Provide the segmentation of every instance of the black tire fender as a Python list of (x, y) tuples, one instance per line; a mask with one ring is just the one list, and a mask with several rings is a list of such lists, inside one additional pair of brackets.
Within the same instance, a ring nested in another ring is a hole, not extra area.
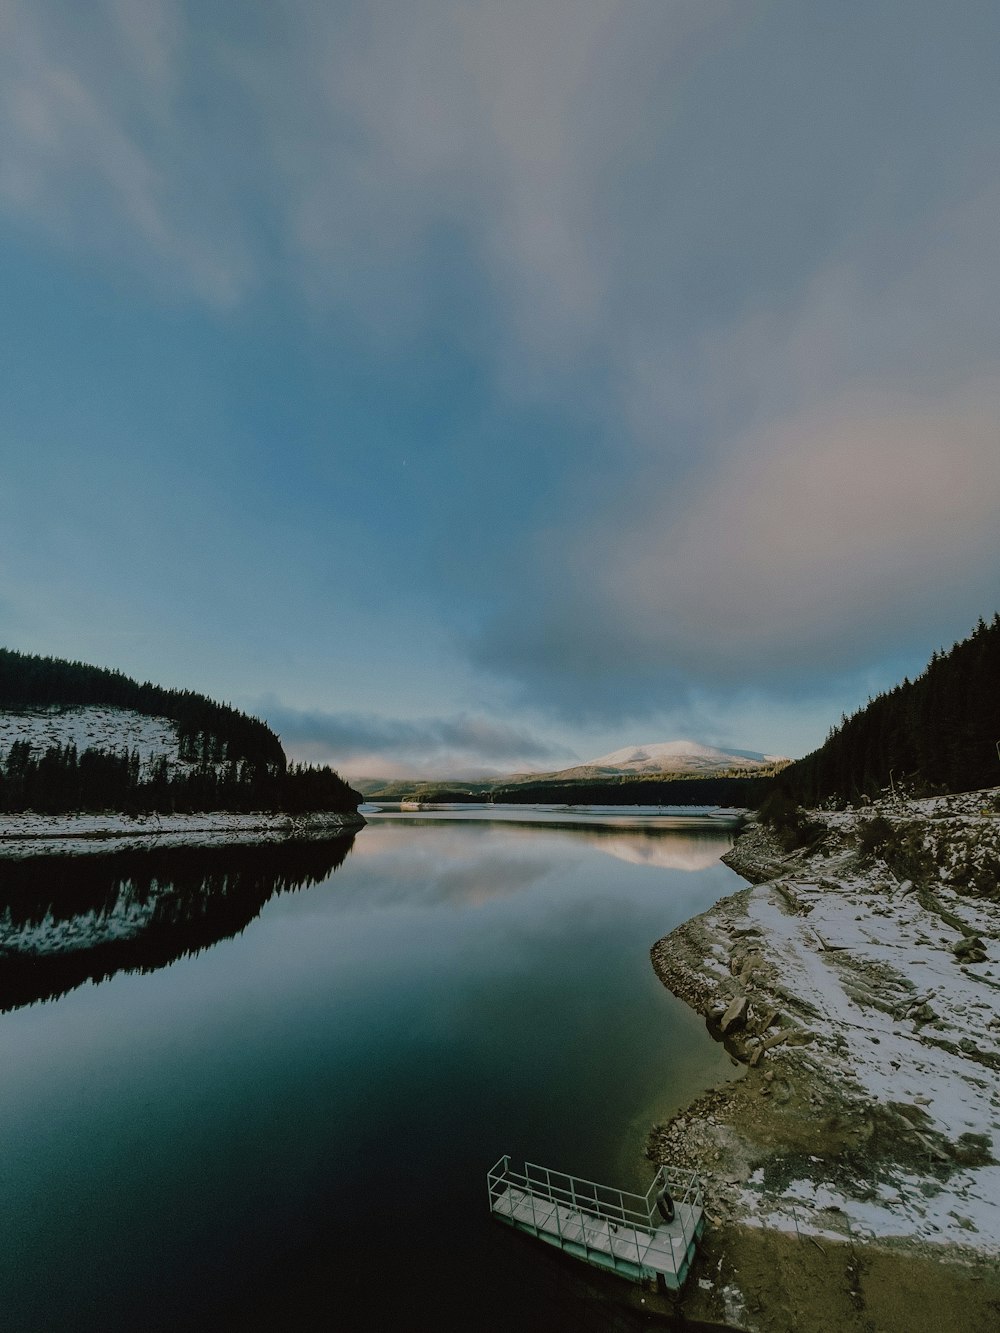
[(657, 1209), (664, 1222), (670, 1223), (674, 1220), (675, 1214), (675, 1207), (674, 1202), (668, 1190), (665, 1186), (657, 1193), (655, 1201)]

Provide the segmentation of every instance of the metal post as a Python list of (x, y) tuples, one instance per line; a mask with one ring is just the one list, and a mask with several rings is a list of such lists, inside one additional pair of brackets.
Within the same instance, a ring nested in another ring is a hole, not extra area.
[(570, 1192), (573, 1210), (579, 1217), (580, 1221), (581, 1234), (585, 1252), (585, 1256), (589, 1256), (589, 1244), (587, 1239), (585, 1222), (583, 1213), (578, 1203), (575, 1188), (575, 1178), (569, 1175), (570, 1187)]
[(555, 1216), (557, 1231), (560, 1243), (560, 1248), (562, 1248), (562, 1243), (561, 1220), (558, 1201), (553, 1195), (551, 1181), (551, 1174), (548, 1168), (545, 1168), (546, 1176), (546, 1183), (550, 1201), (555, 1209)]

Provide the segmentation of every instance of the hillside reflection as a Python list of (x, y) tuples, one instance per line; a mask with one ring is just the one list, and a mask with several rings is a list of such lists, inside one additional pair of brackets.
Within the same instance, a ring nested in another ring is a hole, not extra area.
[(0, 864), (0, 1012), (55, 998), (90, 981), (101, 982), (120, 972), (152, 972), (242, 932), (274, 895), (321, 883), (341, 867), (355, 840), (352, 834), (327, 840), (206, 848), (178, 847), (78, 857), (47, 855)]
[(706, 829), (693, 831), (673, 829), (618, 830), (614, 829), (588, 830), (585, 836), (588, 842), (606, 854), (629, 863), (679, 871), (696, 872), (718, 863), (721, 855), (731, 847), (732, 839), (728, 831), (710, 827)]

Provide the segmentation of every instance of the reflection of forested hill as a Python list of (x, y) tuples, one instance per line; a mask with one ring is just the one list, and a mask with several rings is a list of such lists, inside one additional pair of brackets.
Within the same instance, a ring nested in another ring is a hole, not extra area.
[(242, 932), (273, 895), (322, 882), (340, 867), (353, 845), (353, 834), (325, 841), (285, 842), (275, 845), (166, 848), (81, 857), (49, 855), (2, 863), (0, 882), (4, 905), (0, 915), (0, 1012), (56, 997), (88, 981), (100, 982), (120, 971), (152, 971)]

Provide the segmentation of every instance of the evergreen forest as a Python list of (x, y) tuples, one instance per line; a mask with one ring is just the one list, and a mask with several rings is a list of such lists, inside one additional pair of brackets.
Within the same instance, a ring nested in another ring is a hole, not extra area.
[(124, 812), (169, 814), (202, 811), (310, 813), (355, 811), (362, 799), (332, 768), (288, 764), (279, 739), (264, 722), (190, 691), (167, 690), (147, 683), (141, 685), (117, 671), (0, 649), (0, 708), (11, 711), (38, 708), (101, 705), (169, 719), (176, 722), (181, 766), (171, 765), (165, 757), (144, 765), (137, 750), (111, 751), (93, 747), (79, 751), (74, 743), (50, 745), (43, 751), (26, 740), (15, 741), (0, 759), (0, 813)]
[[(101, 705), (131, 710), (144, 715), (166, 718), (176, 723), (181, 757), (188, 760), (247, 761), (255, 765), (285, 767), (285, 756), (278, 736), (262, 721), (190, 690), (167, 689), (147, 682), (140, 684), (118, 671), (50, 657), (31, 655), (0, 647), (0, 709), (14, 711), (33, 708)], [(210, 753), (205, 753), (205, 737), (211, 737)]]
[(785, 769), (775, 784), (803, 805), (814, 806), (826, 800), (853, 801), (896, 784), (916, 795), (970, 791), (1000, 784), (1000, 613), (988, 624), (981, 618), (973, 632), (946, 653), (935, 652), (923, 673), (868, 701), (867, 705), (835, 727), (822, 747)]
[(487, 799), (497, 803), (590, 804), (605, 805), (726, 806), (750, 807), (764, 799), (773, 787), (773, 778), (768, 776), (670, 777), (625, 776), (600, 780), (528, 781), (509, 786), (495, 785)]

